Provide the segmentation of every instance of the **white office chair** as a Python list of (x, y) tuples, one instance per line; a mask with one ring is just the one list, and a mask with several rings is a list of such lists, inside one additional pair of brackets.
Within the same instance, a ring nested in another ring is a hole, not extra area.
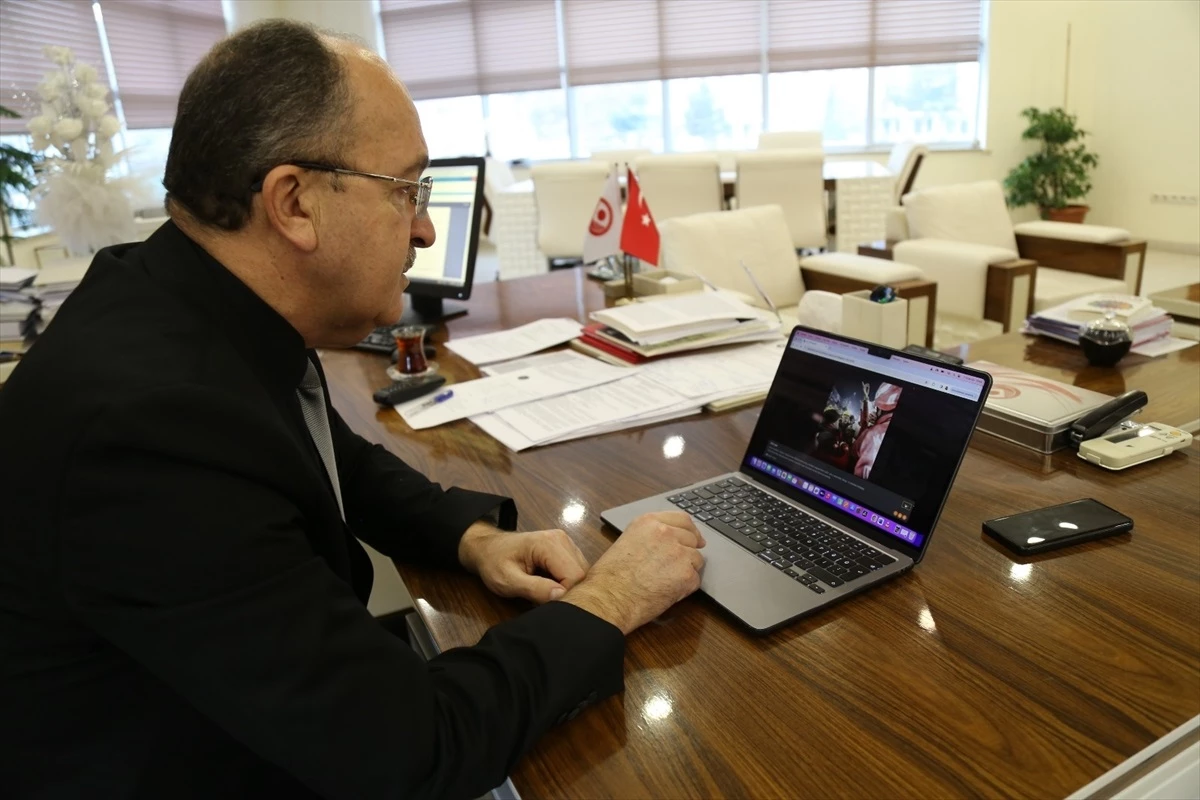
[(616, 150), (601, 150), (592, 152), (589, 158), (593, 161), (599, 161), (609, 164), (619, 164), (619, 176), (623, 178), (627, 169), (627, 165), (632, 165), (639, 158), (654, 154), (651, 149), (618, 149)]
[(538, 217), (538, 247), (550, 261), (581, 259), (586, 232), (599, 198), (603, 190), (609, 167), (602, 162), (577, 161), (534, 165), (531, 171)]
[(699, 275), (717, 287), (739, 293), (751, 305), (768, 308), (738, 262), (744, 262), (781, 314), (785, 329), (797, 322), (833, 332), (840, 328), (841, 294), (889, 284), (908, 300), (910, 342), (925, 344), (931, 342), (930, 306), (936, 306), (936, 291), (913, 266), (883, 260), (840, 254), (797, 260), (783, 209), (774, 204), (752, 208), (701, 214), (673, 219), (660, 224), (660, 266), (668, 270)]
[(740, 210), (765, 205), (777, 205), (783, 208), (795, 249), (806, 248), (826, 248), (828, 244), (826, 205), (822, 170), (824, 157), (821, 150), (785, 150), (746, 151), (738, 155), (736, 196)]
[(888, 169), (896, 179), (894, 197), (895, 204), (899, 205), (903, 196), (913, 190), (917, 174), (924, 160), (928, 154), (928, 149), (923, 145), (912, 142), (901, 142), (894, 145), (890, 153), (888, 164)]
[(484, 210), (482, 225), (482, 235), (490, 239), (490, 230), (497, 206), (497, 197), (502, 191), (515, 182), (515, 178), (509, 164), (505, 161), (489, 156), (485, 159)]
[(717, 156), (708, 154), (646, 155), (636, 161), (635, 170), (639, 185), (656, 222), (677, 217), (722, 210), (724, 206), (724, 195)]
[(821, 131), (781, 131), (779, 132), (763, 132), (759, 134), (758, 150), (779, 149), (823, 149), (823, 135)]

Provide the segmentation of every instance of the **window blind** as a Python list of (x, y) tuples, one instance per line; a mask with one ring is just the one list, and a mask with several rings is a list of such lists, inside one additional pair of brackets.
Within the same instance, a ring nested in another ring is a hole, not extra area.
[(556, 0), (381, 0), (380, 19), (387, 59), (415, 99), (550, 89), (560, 85)]
[(164, 128), (173, 126), (180, 92), (188, 74), (213, 45), (227, 34), (221, 0), (101, 0), (101, 9), (117, 84), (127, 126), (131, 128)]
[(658, 79), (662, 74), (660, 22), (660, 6), (652, 0), (572, 0), (563, 4), (563, 22), (568, 80), (573, 85), (611, 83)]
[(98, 30), (90, 2), (86, 0), (0, 0), (0, 104), (22, 115), (21, 119), (0, 118), (0, 134), (26, 134), (26, 119), (39, 113), (40, 108), (31, 105), (38, 85), (56, 67), (43, 54), (43, 47), (48, 45), (65, 46), (73, 50), (76, 60), (96, 68), (104, 85), (109, 83)]
[(774, 72), (784, 71), (972, 61), (979, 58), (981, 42), (980, 0), (767, 0), (767, 44), (769, 69)]
[(761, 4), (752, 0), (737, 2), (706, 0), (563, 0), (563, 11), (568, 80), (573, 85), (582, 85), (759, 72), (761, 62)]
[(558, 85), (559, 58), (555, 8), (561, 9), (568, 84), (583, 85), (760, 72), (764, 50), (770, 71), (809, 70), (977, 60), (980, 49), (980, 0), (545, 0), (381, 0), (381, 19), (388, 58), (417, 99), (545, 88)]
[(757, 73), (761, 70), (762, 11), (760, 2), (713, 2), (709, 0), (659, 0), (663, 23), (662, 57), (664, 78), (675, 78)]

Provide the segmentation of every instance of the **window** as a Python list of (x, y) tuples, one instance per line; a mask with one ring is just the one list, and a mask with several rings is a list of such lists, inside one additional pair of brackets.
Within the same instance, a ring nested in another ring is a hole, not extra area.
[(565, 96), (561, 89), (554, 90), (498, 94), (487, 96), (487, 127), (490, 150), (495, 157), (505, 160), (510, 160), (526, 156), (531, 152), (537, 153), (540, 158), (568, 158), (572, 155), (568, 129)]
[(749, 149), (756, 146), (762, 118), (761, 75), (727, 76), (678, 79), (667, 82), (671, 150), (682, 152), (723, 149)]
[(660, 80), (573, 87), (572, 91), (577, 145), (576, 155), (587, 156), (599, 151), (612, 150), (646, 149), (656, 151), (664, 150), (662, 87)]
[(877, 143), (892, 143), (900, 141), (972, 143), (977, 140), (977, 116), (979, 81), (979, 63), (908, 65), (877, 68), (875, 72), (873, 141)]
[(866, 68), (772, 73), (768, 78), (769, 130), (778, 131), (799, 130), (822, 131), (826, 149), (862, 149), (868, 144), (867, 123), (870, 70)]
[(465, 96), (415, 101), (430, 155), (434, 158), (449, 158), (466, 155), (484, 155), (486, 148), (484, 120), (481, 98), (477, 96)]
[[(689, 151), (752, 148), (762, 130), (821, 130), (827, 151), (883, 149), (902, 139), (961, 146), (979, 145), (983, 0), (492, 0), (380, 0), (380, 19), (387, 55), (425, 111), (435, 101), (460, 110), (453, 117), (430, 113), (424, 116), (431, 151), (458, 150), (480, 142), (478, 128), (487, 130), (486, 145), (497, 157), (558, 158), (614, 149)], [(454, 147), (437, 142), (444, 135)]]

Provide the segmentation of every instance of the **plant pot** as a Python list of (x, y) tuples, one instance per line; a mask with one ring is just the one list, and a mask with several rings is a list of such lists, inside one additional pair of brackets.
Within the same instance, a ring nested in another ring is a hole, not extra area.
[(1068, 205), (1060, 209), (1042, 208), (1042, 215), (1043, 219), (1052, 221), (1082, 224), (1087, 213), (1091, 207), (1087, 205)]

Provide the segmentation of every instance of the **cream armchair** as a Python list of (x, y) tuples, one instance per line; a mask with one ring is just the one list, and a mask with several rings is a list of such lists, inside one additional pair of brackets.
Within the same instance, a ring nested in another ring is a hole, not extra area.
[(918, 266), (941, 287), (940, 311), (948, 316), (977, 321), (990, 320), (1005, 331), (1017, 329), (1030, 313), (1094, 292), (1139, 293), (1147, 244), (1119, 228), (1038, 221), (1012, 226), (1000, 185), (995, 180), (975, 183), (930, 188), (903, 196), (903, 206), (888, 212), (886, 241), (859, 246), (859, 254), (894, 259)]
[(738, 292), (753, 306), (768, 307), (738, 262), (744, 262), (780, 312), (786, 326), (798, 321), (828, 330), (836, 330), (841, 321), (840, 294), (889, 284), (910, 301), (909, 343), (932, 343), (932, 312), (936, 304), (936, 285), (924, 278), (918, 268), (899, 263), (841, 253), (797, 259), (783, 209), (775, 204), (744, 209), (699, 214), (667, 220), (660, 224), (660, 266), (676, 272), (698, 275), (718, 287)]

